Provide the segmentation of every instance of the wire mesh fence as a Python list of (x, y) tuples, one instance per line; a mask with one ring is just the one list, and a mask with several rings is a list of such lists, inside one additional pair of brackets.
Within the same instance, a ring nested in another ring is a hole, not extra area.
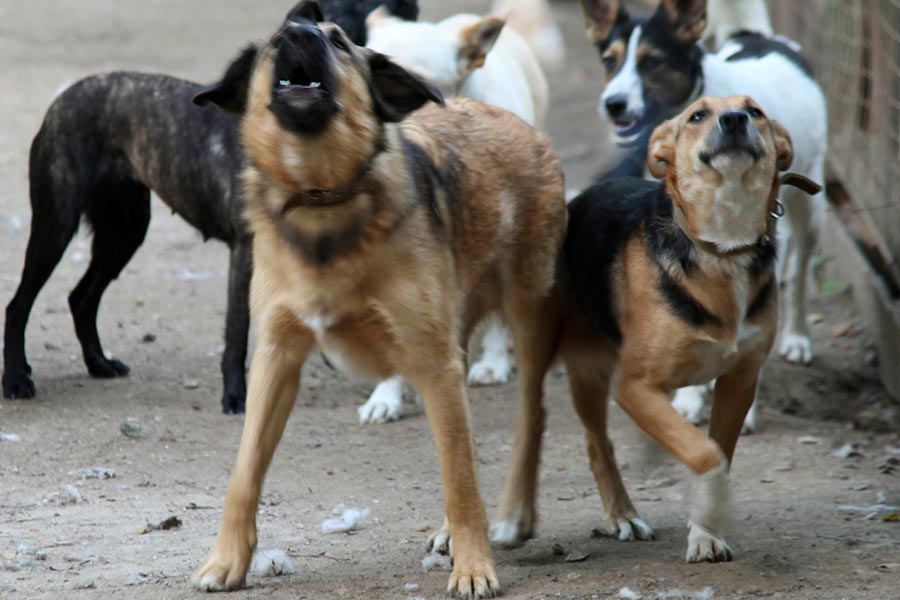
[(900, 0), (779, 0), (769, 3), (775, 31), (800, 42), (828, 98), (829, 116), (828, 166), (830, 174), (841, 182), (852, 198), (854, 211), (872, 232), (894, 275), (900, 274)]

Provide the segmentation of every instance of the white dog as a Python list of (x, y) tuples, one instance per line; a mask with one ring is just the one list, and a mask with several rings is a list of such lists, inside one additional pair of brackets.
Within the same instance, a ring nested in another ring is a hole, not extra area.
[[(508, 110), (534, 126), (541, 128), (547, 111), (549, 88), (540, 63), (551, 65), (562, 62), (562, 41), (545, 0), (519, 0), (514, 4), (504, 0), (497, 3), (493, 12), (504, 15), (482, 17), (471, 14), (458, 14), (436, 23), (406, 21), (393, 16), (382, 6), (367, 17), (368, 40), (367, 46), (390, 57), (400, 65), (437, 86), (445, 96), (469, 97)], [(502, 384), (509, 381), (513, 367), (508, 334), (498, 319), (489, 318), (482, 340), (482, 357), (469, 368), (468, 381), (474, 385)], [(393, 378), (380, 383), (358, 411), (361, 423), (392, 421), (402, 416), (403, 379)], [(527, 38), (513, 28), (521, 26)]]

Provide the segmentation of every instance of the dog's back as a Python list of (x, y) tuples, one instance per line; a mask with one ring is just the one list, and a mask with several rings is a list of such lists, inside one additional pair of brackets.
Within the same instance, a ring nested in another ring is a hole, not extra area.
[(198, 84), (162, 75), (116, 72), (82, 79), (60, 93), (49, 109), (31, 147), (30, 168), (32, 205), (37, 217), (47, 210), (41, 203), (51, 203), (57, 212), (86, 211), (103, 186), (130, 183), (153, 190), (174, 210), (206, 236), (229, 241), (237, 234), (232, 225), (241, 208), (239, 175), (242, 163), (236, 119), (217, 110), (196, 107), (189, 99), (202, 88)]

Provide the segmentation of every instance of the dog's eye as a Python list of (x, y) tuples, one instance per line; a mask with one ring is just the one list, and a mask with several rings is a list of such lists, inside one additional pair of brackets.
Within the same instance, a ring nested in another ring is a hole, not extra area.
[(660, 56), (649, 55), (642, 58), (639, 63), (639, 69), (645, 71), (650, 71), (655, 69), (661, 66), (664, 61)]
[(330, 40), (333, 46), (340, 50), (345, 52), (350, 51), (346, 43), (342, 37), (336, 31), (330, 36)]
[(701, 122), (708, 116), (709, 112), (707, 109), (702, 109), (695, 112), (690, 116), (689, 121), (693, 123), (697, 123)]
[(615, 56), (609, 55), (611, 56), (606, 56), (602, 57), (602, 63), (604, 68), (609, 72), (615, 71), (618, 62)]
[(755, 119), (764, 117), (764, 113), (760, 109), (750, 105), (747, 109), (747, 113), (753, 118)]

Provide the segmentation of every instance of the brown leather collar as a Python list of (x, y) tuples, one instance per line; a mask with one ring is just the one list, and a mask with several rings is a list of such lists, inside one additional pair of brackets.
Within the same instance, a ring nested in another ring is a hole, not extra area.
[(377, 158), (386, 149), (385, 140), (381, 139), (376, 142), (373, 154), (368, 158), (350, 182), (341, 188), (331, 189), (314, 189), (301, 191), (290, 196), (282, 208), (281, 215), (282, 217), (292, 209), (300, 207), (322, 207), (338, 205), (353, 199), (365, 190), (370, 183), (368, 178)]
[(673, 206), (673, 216), (676, 224), (693, 245), (707, 252), (720, 257), (730, 257), (757, 252), (761, 248), (770, 242), (775, 235), (776, 223), (784, 214), (784, 207), (778, 199), (778, 194), (781, 185), (791, 185), (811, 195), (815, 195), (822, 190), (822, 186), (808, 178), (802, 175), (794, 173), (786, 173), (780, 177), (776, 176), (769, 199), (766, 232), (760, 236), (755, 243), (727, 250), (721, 250), (716, 244), (695, 238), (689, 231), (680, 208)]

